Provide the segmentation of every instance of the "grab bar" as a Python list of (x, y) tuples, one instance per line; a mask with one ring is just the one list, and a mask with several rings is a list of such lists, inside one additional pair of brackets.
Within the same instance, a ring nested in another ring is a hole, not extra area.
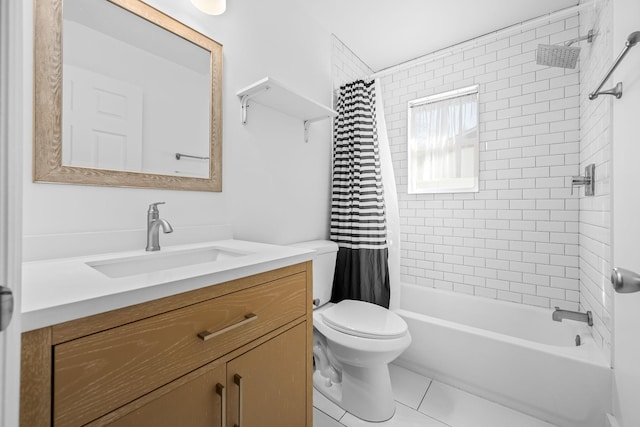
[(597, 88), (592, 92), (588, 96), (590, 100), (594, 100), (600, 95), (613, 95), (618, 99), (622, 97), (622, 83), (618, 82), (614, 88), (603, 91), (600, 90), (625, 56), (630, 48), (636, 45), (640, 39), (640, 31), (636, 31), (629, 35), (625, 43), (625, 47), (614, 62), (613, 66), (609, 70)]

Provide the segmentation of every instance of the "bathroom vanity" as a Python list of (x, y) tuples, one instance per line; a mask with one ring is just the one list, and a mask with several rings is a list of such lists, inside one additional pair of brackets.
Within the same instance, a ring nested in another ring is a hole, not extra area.
[[(96, 257), (25, 264), (25, 298), (33, 300), (47, 270), (70, 270), (68, 264), (81, 265), (76, 269), (101, 282), (112, 282), (112, 289), (121, 289), (112, 296), (103, 290), (101, 297), (78, 299), (62, 306), (53, 301), (46, 308), (44, 302), (25, 301), (23, 308), (27, 329), (40, 326), (23, 333), (22, 356), (21, 425), (31, 427), (88, 425), (139, 426), (312, 426), (312, 324), (311, 295), (312, 253), (304, 250), (242, 242), (246, 256), (179, 267), (145, 274), (135, 271), (131, 275), (114, 279), (95, 269)], [(67, 317), (72, 319), (43, 326), (47, 319), (61, 319)], [(106, 307), (121, 305), (123, 297), (132, 303), (109, 311)], [(77, 318), (78, 313), (85, 313), (93, 305), (97, 313)], [(161, 277), (168, 277), (165, 283), (148, 284)], [(239, 245), (238, 241), (229, 241), (228, 246)], [(61, 280), (58, 274), (51, 281)]]

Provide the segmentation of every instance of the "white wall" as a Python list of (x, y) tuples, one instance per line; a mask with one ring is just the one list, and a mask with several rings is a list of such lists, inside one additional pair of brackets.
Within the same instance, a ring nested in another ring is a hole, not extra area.
[[(481, 44), (473, 48), (441, 58), (382, 77), (386, 116), (398, 188), (402, 229), (402, 280), (411, 283), (544, 307), (557, 306), (577, 310), (579, 300), (578, 239), (579, 195), (570, 195), (570, 177), (579, 173), (579, 71), (535, 65), (536, 45), (558, 43), (579, 36), (577, 15)], [(407, 195), (407, 101), (474, 84), (480, 84), (480, 193)]]
[[(30, 134), (24, 144), (24, 236), (30, 237), (56, 233), (75, 233), (95, 231), (139, 230), (145, 228), (147, 204), (157, 201), (167, 201), (161, 208), (161, 216), (172, 223), (176, 235), (181, 228), (205, 225), (232, 224), (237, 238), (274, 243), (286, 243), (302, 240), (328, 237), (331, 144), (329, 120), (312, 124), (309, 143), (304, 143), (302, 122), (257, 105), (251, 105), (247, 126), (240, 124), (240, 104), (235, 94), (240, 89), (267, 75), (272, 76), (325, 105), (331, 102), (331, 36), (305, 16), (294, 0), (229, 2), (227, 13), (217, 17), (205, 15), (195, 9), (188, 1), (152, 0), (148, 3), (224, 45), (223, 106), (223, 193), (214, 193), (82, 186), (32, 183)], [(30, 3), (24, 13), (30, 21), (32, 12)], [(31, 67), (24, 69), (26, 80), (30, 79)]]
[[(622, 99), (613, 101), (612, 180), (612, 217), (613, 231), (612, 235), (613, 265), (635, 271), (640, 273), (640, 222), (637, 217), (640, 210), (640, 193), (638, 189), (638, 161), (640, 157), (640, 138), (638, 134), (638, 114), (640, 106), (640, 45), (636, 45), (628, 54), (603, 89), (613, 87), (619, 80), (624, 86)], [(614, 370), (614, 413), (618, 419), (621, 427), (635, 427), (640, 425), (640, 406), (637, 401), (640, 394), (640, 342), (638, 338), (638, 325), (640, 325), (640, 292), (631, 294), (614, 294), (613, 366)], [(611, 0), (613, 4), (612, 58), (620, 53), (629, 34), (640, 30), (640, 2), (636, 0)]]
[(581, 311), (591, 311), (594, 316), (594, 327), (592, 331), (597, 343), (604, 349), (603, 354), (610, 359), (611, 351), (612, 310), (612, 290), (609, 280), (611, 265), (611, 134), (611, 111), (613, 98), (609, 96), (602, 96), (593, 101), (588, 99), (588, 94), (595, 89), (613, 61), (612, 47), (612, 5), (610, 0), (598, 0), (580, 13), (580, 35), (585, 34), (592, 29), (596, 35), (592, 43), (582, 42), (580, 56), (580, 173), (584, 174), (584, 167), (594, 162), (596, 179), (595, 193), (594, 197), (585, 197), (582, 190), (580, 200), (580, 299)]

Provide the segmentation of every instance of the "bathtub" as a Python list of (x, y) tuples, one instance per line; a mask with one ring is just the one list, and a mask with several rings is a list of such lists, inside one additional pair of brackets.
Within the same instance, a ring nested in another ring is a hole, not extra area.
[[(413, 340), (411, 345), (394, 363), (439, 381), (464, 390), (562, 427), (604, 427), (606, 414), (610, 410), (611, 370), (592, 338), (588, 326), (584, 323), (571, 321), (555, 322), (551, 320), (551, 310), (449, 292), (404, 283), (401, 288), (400, 309), (396, 311), (407, 323)], [(576, 335), (580, 335), (580, 347), (575, 344)]]

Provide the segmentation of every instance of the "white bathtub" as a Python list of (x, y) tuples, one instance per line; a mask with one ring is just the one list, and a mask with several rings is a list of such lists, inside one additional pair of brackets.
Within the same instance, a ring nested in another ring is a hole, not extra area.
[[(554, 322), (551, 318), (551, 310), (449, 292), (414, 285), (402, 284), (400, 308), (397, 312), (406, 320), (413, 339), (412, 344), (395, 363), (439, 381), (470, 392), (562, 427), (604, 427), (605, 414), (610, 411), (611, 370), (593, 340), (586, 324), (572, 321)], [(575, 336), (580, 334), (581, 346), (575, 346)]]

